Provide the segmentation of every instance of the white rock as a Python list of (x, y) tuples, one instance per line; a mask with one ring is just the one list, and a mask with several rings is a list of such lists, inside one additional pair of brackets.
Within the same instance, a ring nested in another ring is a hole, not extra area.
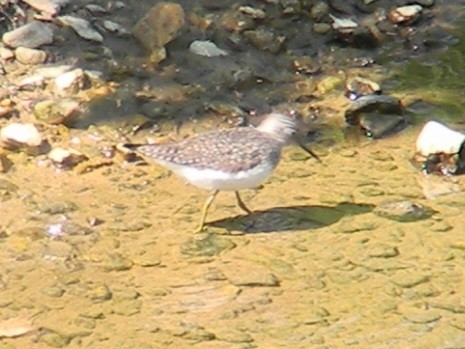
[(209, 41), (204, 41), (196, 40), (191, 43), (189, 48), (192, 53), (203, 56), (210, 57), (224, 56), (228, 55), (228, 52), (217, 47), (213, 42)]
[(425, 124), (416, 141), (416, 148), (417, 152), (426, 157), (432, 154), (437, 154), (441, 153), (448, 154), (457, 154), (465, 141), (465, 135), (457, 131), (451, 129), (446, 126), (445, 125), (435, 121), (430, 121)]
[(88, 40), (99, 42), (103, 42), (103, 36), (97, 31), (96, 31), (88, 21), (81, 18), (70, 16), (59, 16), (57, 19), (62, 23), (69, 26), (81, 37)]
[(48, 158), (57, 164), (65, 166), (71, 167), (82, 161), (86, 160), (86, 156), (80, 152), (74, 149), (68, 148), (70, 149), (62, 148), (58, 147), (51, 150), (47, 155)]
[(339, 31), (343, 31), (352, 30), (358, 27), (358, 23), (354, 22), (353, 20), (349, 19), (338, 18), (330, 14), (330, 18), (333, 20), (332, 27), (334, 29)]
[(26, 123), (28, 124), (18, 123), (10, 123), (10, 124), (2, 128), (0, 132), (0, 140), (7, 144), (23, 146), (34, 147), (39, 147), (42, 143), (44, 139), (34, 124)]
[(85, 82), (84, 82), (87, 78), (83, 70), (79, 68), (62, 74), (55, 78), (55, 85), (60, 92), (65, 92), (71, 90), (77, 93), (79, 89), (82, 88)]
[(398, 7), (396, 10), (398, 13), (405, 17), (412, 17), (416, 15), (420, 12), (422, 11), (422, 6), (418, 5), (408, 5), (406, 6)]

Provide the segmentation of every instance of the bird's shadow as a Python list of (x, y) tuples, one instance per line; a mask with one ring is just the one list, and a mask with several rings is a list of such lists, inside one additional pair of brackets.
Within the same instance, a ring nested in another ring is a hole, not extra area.
[(276, 207), (261, 211), (255, 211), (250, 214), (233, 217), (209, 222), (207, 226), (224, 228), (230, 231), (242, 231), (247, 234), (260, 233), (314, 229), (320, 228), (334, 224), (344, 217), (357, 215), (371, 212), (375, 206), (367, 204), (341, 203), (334, 206), (307, 205), (284, 207)]

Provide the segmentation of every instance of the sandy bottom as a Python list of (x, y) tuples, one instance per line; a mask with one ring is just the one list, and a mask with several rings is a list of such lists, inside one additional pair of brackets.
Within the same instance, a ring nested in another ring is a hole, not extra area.
[[(261, 189), (244, 191), (242, 197), (254, 214), (243, 216), (232, 193), (220, 193), (208, 214), (209, 225), (205, 233), (192, 234), (200, 218), (200, 208), (209, 193), (189, 186), (160, 167), (115, 164), (80, 175), (73, 172), (55, 173), (51, 168), (39, 168), (32, 162), (18, 163), (0, 179), (0, 290), (0, 348), (168, 348), (460, 348), (465, 342), (465, 238), (463, 231), (465, 196), (461, 190), (465, 183), (465, 177), (446, 178), (426, 177), (409, 163), (417, 130), (412, 128), (393, 138), (374, 142), (369, 140), (357, 148), (316, 149), (322, 155), (323, 165), (302, 155), (297, 147), (288, 147), (277, 170)], [(430, 217), (404, 223), (380, 216), (376, 211), (388, 201), (406, 201), (433, 211)], [(30, 329), (20, 331), (23, 321), (29, 321)], [(436, 200), (425, 199), (425, 194), (438, 196)], [(18, 323), (6, 322), (8, 318), (18, 318)]]

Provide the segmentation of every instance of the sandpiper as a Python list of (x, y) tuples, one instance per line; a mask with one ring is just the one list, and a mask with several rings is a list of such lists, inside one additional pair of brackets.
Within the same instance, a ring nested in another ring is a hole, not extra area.
[(161, 144), (125, 144), (124, 148), (129, 148), (171, 170), (191, 184), (195, 186), (213, 191), (203, 206), (200, 224), (195, 232), (199, 232), (204, 229), (207, 212), (214, 199), (219, 191), (234, 191), (236, 196), (239, 207), (247, 213), (251, 213), (240, 197), (239, 190), (256, 187), (269, 177), (280, 160), (282, 148), (293, 140), (313, 157), (320, 161), (315, 153), (295, 138), (300, 122), (293, 116), (279, 113), (270, 113), (256, 128), (246, 127), (241, 127), (204, 133), (175, 143)]

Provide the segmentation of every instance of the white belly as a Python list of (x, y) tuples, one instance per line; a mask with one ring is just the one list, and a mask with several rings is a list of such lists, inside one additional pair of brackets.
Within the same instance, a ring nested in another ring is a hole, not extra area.
[(210, 190), (235, 191), (256, 187), (269, 177), (269, 176), (276, 166), (271, 165), (257, 166), (249, 171), (240, 171), (235, 173), (231, 173), (223, 171), (208, 169), (198, 169), (187, 166), (174, 164), (158, 160), (157, 161), (162, 165), (168, 168), (181, 177), (182, 177), (190, 183), (198, 187)]

